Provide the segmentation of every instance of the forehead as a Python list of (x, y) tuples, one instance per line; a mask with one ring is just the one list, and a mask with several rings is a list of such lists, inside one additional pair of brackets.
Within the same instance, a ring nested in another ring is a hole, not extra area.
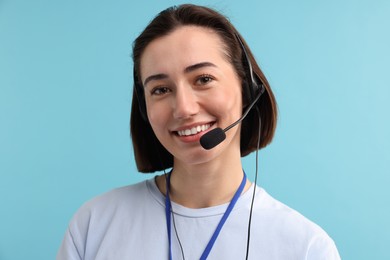
[(143, 53), (140, 60), (141, 77), (144, 78), (146, 74), (164, 71), (173, 66), (184, 67), (200, 62), (208, 61), (223, 62), (227, 62), (226, 47), (219, 35), (212, 29), (196, 26), (182, 26), (165, 36), (159, 37), (148, 44)]

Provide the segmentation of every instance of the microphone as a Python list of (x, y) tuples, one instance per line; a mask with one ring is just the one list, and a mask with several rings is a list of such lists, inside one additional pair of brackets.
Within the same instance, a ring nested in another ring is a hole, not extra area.
[(203, 148), (207, 150), (209, 150), (213, 148), (225, 140), (226, 136), (225, 132), (226, 132), (241, 122), (247, 116), (249, 112), (252, 108), (257, 102), (262, 94), (263, 94), (265, 89), (262, 85), (258, 94), (254, 100), (247, 108), (241, 117), (236, 121), (235, 122), (224, 129), (218, 128), (213, 129), (205, 134), (200, 138), (200, 143)]

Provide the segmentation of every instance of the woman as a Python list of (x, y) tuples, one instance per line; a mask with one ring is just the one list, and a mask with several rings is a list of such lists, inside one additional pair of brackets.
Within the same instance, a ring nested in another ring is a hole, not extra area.
[[(170, 8), (160, 13), (146, 28), (135, 41), (133, 48), (134, 70), (134, 87), (131, 116), (131, 130), (137, 167), (142, 172), (152, 172), (163, 170), (165, 174), (141, 183), (117, 189), (98, 197), (87, 203), (77, 212), (70, 224), (56, 259), (340, 259), (333, 241), (322, 229), (295, 211), (274, 199), (261, 188), (249, 182), (242, 168), (241, 157), (270, 143), (276, 126), (276, 103), (270, 87), (249, 49), (237, 31), (224, 16), (209, 8), (192, 5), (183, 5)], [(243, 116), (242, 124), (233, 125)]]

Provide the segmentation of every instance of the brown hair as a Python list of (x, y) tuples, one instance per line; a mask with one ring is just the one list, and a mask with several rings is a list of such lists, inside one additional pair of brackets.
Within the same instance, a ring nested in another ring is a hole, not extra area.
[[(138, 170), (145, 173), (158, 171), (168, 168), (173, 167), (173, 156), (164, 148), (155, 135), (148, 121), (143, 118), (140, 109), (144, 104), (143, 88), (140, 80), (140, 62), (141, 56), (149, 43), (158, 38), (166, 35), (173, 31), (179, 27), (188, 25), (204, 27), (214, 30), (219, 36), (223, 42), (229, 62), (232, 64), (243, 83), (244, 88), (247, 81), (245, 58), (242, 48), (237, 38), (238, 35), (242, 40), (244, 47), (248, 54), (254, 72), (264, 85), (265, 91), (256, 105), (261, 114), (261, 126), (260, 147), (263, 148), (271, 142), (275, 132), (277, 117), (277, 108), (276, 101), (269, 84), (249, 48), (238, 32), (225, 16), (212, 9), (206, 7), (188, 4), (171, 7), (159, 13), (149, 24), (133, 43), (134, 81), (130, 126), (135, 158)], [(246, 118), (242, 121), (241, 134), (241, 156), (245, 156), (257, 149), (259, 118), (256, 113), (256, 109), (252, 109)], [(248, 99), (244, 96), (244, 104), (248, 103)]]

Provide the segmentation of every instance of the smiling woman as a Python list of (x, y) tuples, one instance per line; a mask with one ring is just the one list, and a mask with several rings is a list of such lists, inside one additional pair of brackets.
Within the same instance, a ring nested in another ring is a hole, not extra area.
[[(199, 145), (199, 139), (206, 132), (217, 127), (224, 128), (241, 116), (242, 110), (242, 104), (241, 83), (238, 76), (233, 67), (224, 56), (221, 41), (218, 35), (209, 29), (196, 26), (183, 26), (164, 36), (155, 40), (148, 45), (141, 57), (140, 72), (144, 88), (148, 120), (159, 142), (172, 154), (175, 167), (186, 167), (195, 166), (204, 163), (211, 163), (232, 162), (234, 166), (238, 166), (241, 173), (240, 160), (240, 128), (236, 128), (229, 132), (227, 140), (214, 149), (207, 151)], [(202, 130), (202, 126), (205, 131), (195, 131), (198, 127)], [(185, 135), (178, 135), (179, 131)]]
[[(164, 174), (144, 182), (117, 189), (100, 196), (85, 204), (76, 214), (70, 224), (58, 254), (58, 259), (315, 259), (340, 259), (337, 250), (331, 238), (319, 227), (295, 211), (268, 195), (265, 190), (247, 180), (240, 157), (266, 146), (272, 140), (276, 124), (276, 103), (270, 87), (249, 49), (237, 31), (225, 17), (209, 8), (192, 5), (183, 5), (164, 10), (152, 21), (135, 41), (133, 50), (134, 68), (134, 87), (131, 116), (131, 131), (137, 166), (140, 172), (151, 172), (163, 170)], [(200, 144), (201, 137), (219, 128), (229, 129), (223, 142), (211, 149), (206, 150)], [(232, 127), (243, 116), (242, 124)]]

